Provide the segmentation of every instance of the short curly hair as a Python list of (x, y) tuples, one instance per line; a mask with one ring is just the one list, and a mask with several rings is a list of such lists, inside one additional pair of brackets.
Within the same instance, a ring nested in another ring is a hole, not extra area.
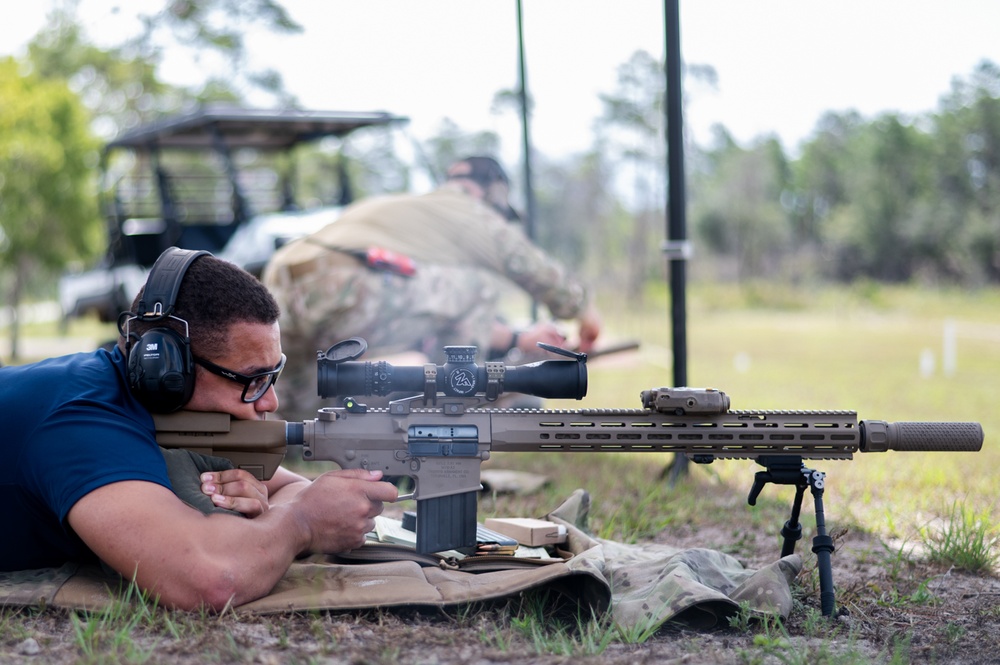
[[(233, 324), (243, 322), (273, 324), (279, 319), (280, 308), (267, 288), (253, 275), (232, 263), (210, 255), (203, 255), (192, 262), (184, 274), (172, 315), (187, 322), (193, 354), (207, 358), (216, 358), (223, 354), (228, 346), (230, 329)], [(129, 321), (129, 334), (140, 335), (154, 327), (168, 327), (181, 334), (185, 333), (183, 324), (173, 319), (155, 322)], [(136, 313), (146, 287), (142, 287), (133, 301), (130, 311)], [(127, 346), (124, 331), (117, 342), (123, 352)]]

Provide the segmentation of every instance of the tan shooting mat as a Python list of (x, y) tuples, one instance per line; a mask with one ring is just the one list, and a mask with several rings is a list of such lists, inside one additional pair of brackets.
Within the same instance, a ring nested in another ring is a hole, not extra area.
[[(787, 556), (757, 571), (746, 569), (738, 560), (720, 551), (704, 549), (679, 550), (662, 544), (630, 545), (594, 538), (585, 532), (590, 495), (579, 489), (546, 518), (565, 525), (569, 533), (567, 559), (548, 564), (482, 572), (469, 572), (404, 560), (369, 563), (345, 563), (318, 557), (295, 563), (267, 596), (233, 609), (242, 614), (272, 614), (292, 611), (408, 607), (451, 607), (512, 597), (527, 590), (551, 591), (547, 596), (554, 603), (575, 603), (600, 612), (610, 607), (616, 622), (623, 627), (649, 627), (672, 621), (703, 629), (713, 627), (736, 613), (744, 601), (756, 612), (787, 617), (792, 607), (790, 586), (802, 566), (798, 555)], [(95, 567), (68, 565), (58, 569), (0, 573), (0, 606), (33, 606), (96, 610), (111, 606), (125, 586), (121, 578)]]

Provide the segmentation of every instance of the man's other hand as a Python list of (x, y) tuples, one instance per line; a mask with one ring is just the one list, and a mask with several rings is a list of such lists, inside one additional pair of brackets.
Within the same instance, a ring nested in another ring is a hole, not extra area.
[(269, 507), (267, 487), (246, 470), (240, 469), (231, 469), (227, 470), (202, 473), (200, 477), (202, 492), (209, 496), (215, 506), (236, 511), (248, 517), (255, 517), (267, 511)]

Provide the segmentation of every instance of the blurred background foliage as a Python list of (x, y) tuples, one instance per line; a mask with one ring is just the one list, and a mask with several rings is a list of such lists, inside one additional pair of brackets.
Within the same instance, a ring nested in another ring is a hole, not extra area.
[[(772, 279), (793, 284), (876, 282), (979, 287), (1000, 283), (1000, 67), (986, 60), (943, 92), (937, 108), (916, 119), (889, 113), (868, 120), (853, 112), (830, 113), (819, 119), (811, 136), (790, 154), (775, 136), (762, 136), (745, 146), (737, 143), (721, 125), (709, 145), (687, 144), (689, 230), (697, 253), (689, 268), (692, 279), (746, 284)], [(143, 17), (141, 34), (123, 35), (119, 46), (98, 49), (74, 19), (74, 2), (67, 0), (32, 41), (24, 59), (0, 61), (0, 86), (4, 91), (0, 114), (0, 291), (4, 304), (54, 297), (57, 276), (68, 267), (91, 264), (103, 251), (105, 230), (97, 209), (96, 171), (100, 144), (126, 129), (201, 101), (245, 102), (250, 91), (270, 93), (276, 107), (296, 105), (277, 72), (248, 70), (242, 34), (252, 25), (287, 33), (301, 29), (273, 0), (165, 0), (159, 13)], [(602, 96), (604, 113), (595, 121), (592, 148), (581, 155), (533, 155), (537, 241), (591, 282), (641, 305), (648, 282), (666, 280), (666, 267), (660, 249), (666, 226), (663, 62), (639, 50), (619, 68), (617, 86)], [(300, 177), (308, 199), (327, 200), (322, 173), (348, 168), (355, 197), (411, 189), (415, 182), (437, 182), (450, 160), (471, 152), (501, 152), (497, 134), (462, 128), (445, 118), (436, 137), (410, 146), (416, 159), (400, 157), (398, 129), (360, 132), (342, 145), (308, 147), (312, 158)], [(182, 88), (164, 83), (157, 75), (162, 53), (151, 34), (165, 30), (182, 46), (223, 55), (230, 69), (225, 79), (209, 74), (199, 88)], [(685, 68), (686, 96), (715, 83), (712, 67), (688, 63)], [(513, 92), (500, 90), (494, 101), (496, 113), (509, 112)]]

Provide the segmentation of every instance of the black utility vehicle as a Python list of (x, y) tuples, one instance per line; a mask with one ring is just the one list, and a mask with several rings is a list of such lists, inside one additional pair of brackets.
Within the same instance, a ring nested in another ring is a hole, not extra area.
[[(328, 170), (336, 173), (312, 173), (312, 201), (296, 201), (295, 186), (300, 180), (297, 146), (330, 137), (342, 138), (359, 129), (405, 122), (406, 118), (383, 112), (338, 112), (291, 110), (277, 111), (210, 105), (127, 131), (104, 147), (101, 165), (103, 204), (109, 227), (109, 247), (100, 264), (93, 270), (64, 276), (60, 282), (60, 302), (65, 318), (96, 311), (102, 321), (112, 321), (127, 308), (157, 256), (169, 246), (207, 250), (258, 275), (275, 249), (283, 243), (310, 232), (336, 219), (341, 208), (349, 202), (351, 190), (342, 160)], [(325, 175), (330, 185), (315, 181)]]

